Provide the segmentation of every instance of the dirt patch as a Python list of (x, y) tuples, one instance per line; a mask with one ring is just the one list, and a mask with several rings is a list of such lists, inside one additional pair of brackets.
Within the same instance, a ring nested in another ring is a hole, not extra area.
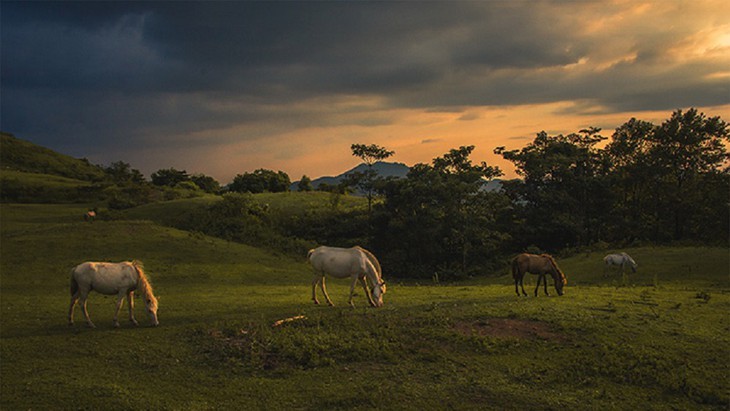
[(454, 327), (456, 331), (464, 335), (472, 335), (485, 336), (503, 339), (539, 339), (560, 342), (564, 342), (568, 340), (566, 336), (558, 332), (549, 324), (544, 322), (538, 321), (504, 318), (489, 318), (470, 322), (465, 321), (456, 323)]

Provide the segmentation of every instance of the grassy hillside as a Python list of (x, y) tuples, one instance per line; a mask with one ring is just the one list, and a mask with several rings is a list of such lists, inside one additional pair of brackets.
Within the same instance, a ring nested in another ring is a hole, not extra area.
[(95, 181), (103, 178), (104, 173), (99, 167), (91, 164), (87, 161), (73, 158), (15, 137), (11, 134), (2, 132), (0, 136), (0, 163), (2, 170), (13, 170), (31, 173), (61, 176), (73, 179), (88, 181)]
[[(337, 307), (311, 305), (310, 270), (303, 258), (290, 258), (242, 245), (160, 226), (148, 221), (98, 221), (86, 224), (78, 218), (85, 206), (0, 204), (0, 393), (0, 409), (506, 409), (726, 409), (728, 404), (727, 376), (730, 372), (730, 288), (728, 250), (709, 248), (644, 248), (628, 250), (640, 264), (639, 272), (623, 281), (603, 276), (599, 253), (558, 260), (570, 280), (564, 296), (517, 298), (508, 277), (451, 285), (390, 282), (383, 309), (367, 308), (361, 291), (354, 310), (346, 306), (347, 282), (330, 280), (326, 285)], [(160, 328), (148, 327), (139, 300), (136, 311), (141, 327), (112, 328), (113, 298), (93, 294), (88, 309), (98, 328), (87, 330), (77, 309), (75, 326), (67, 327), (69, 268), (84, 260), (124, 260), (135, 258), (144, 261), (160, 300)], [(275, 327), (274, 321), (304, 316)]]

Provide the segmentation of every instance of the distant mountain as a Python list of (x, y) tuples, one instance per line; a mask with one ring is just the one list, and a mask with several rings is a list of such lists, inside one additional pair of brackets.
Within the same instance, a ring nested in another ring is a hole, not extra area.
[[(377, 172), (379, 176), (385, 178), (390, 177), (401, 178), (406, 176), (410, 169), (407, 165), (402, 163), (384, 162), (380, 161), (373, 164), (373, 169)], [(364, 172), (368, 167), (364, 162), (356, 167), (337, 176), (325, 176), (312, 180), (312, 185), (316, 190), (321, 184), (333, 185), (337, 185), (345, 179), (350, 174), (357, 172)], [(295, 181), (290, 187), (292, 191), (298, 191), (298, 185), (299, 181)]]
[(0, 167), (4, 170), (12, 170), (30, 173), (47, 174), (87, 181), (95, 181), (104, 177), (104, 171), (99, 167), (92, 164), (86, 159), (77, 159), (21, 139), (17, 138), (12, 134), (0, 131)]
[[(402, 163), (382, 162), (383, 161), (374, 163), (373, 168), (377, 171), (379, 176), (385, 178), (390, 177), (401, 178), (406, 177), (411, 168)], [(356, 167), (337, 176), (328, 176), (322, 177), (312, 180), (312, 185), (316, 190), (320, 185), (325, 184), (334, 186), (337, 185), (345, 179), (347, 175), (356, 172), (363, 172), (368, 169), (366, 164), (362, 163)], [(498, 179), (494, 179), (484, 183), (482, 189), (491, 192), (499, 191), (502, 187), (502, 180)], [(299, 181), (295, 181), (289, 188), (293, 191), (298, 191), (298, 187)]]

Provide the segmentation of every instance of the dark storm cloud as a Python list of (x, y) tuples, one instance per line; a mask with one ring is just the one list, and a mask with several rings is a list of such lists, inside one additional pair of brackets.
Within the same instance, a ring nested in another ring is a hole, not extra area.
[[(574, 112), (670, 109), (680, 106), (726, 104), (730, 100), (726, 78), (706, 79), (717, 69), (676, 63), (660, 69), (666, 48), (693, 30), (691, 25), (683, 31), (656, 30), (658, 23), (641, 25), (635, 37), (609, 25), (603, 30), (587, 30), (587, 24), (623, 10), (616, 4), (561, 2), (486, 2), (2, 2), (2, 129), (43, 143), (70, 148), (83, 144), (122, 145), (134, 144), (165, 145), (174, 134), (234, 127), (241, 124), (263, 124), (292, 129), (303, 126), (342, 124), (344, 111), (367, 113), (372, 106), (342, 108), (336, 105), (339, 97), (358, 96), (379, 100), (378, 113), (353, 117), (352, 124), (370, 126), (389, 124), (394, 120), (381, 110), (396, 108), (416, 108), (460, 111), (469, 106), (534, 104), (575, 100)], [(589, 65), (619, 58), (622, 53), (634, 53), (635, 59), (597, 69)], [(601, 52), (619, 38), (628, 45), (605, 58)], [(226, 144), (222, 141), (195, 140), (184, 144)]]

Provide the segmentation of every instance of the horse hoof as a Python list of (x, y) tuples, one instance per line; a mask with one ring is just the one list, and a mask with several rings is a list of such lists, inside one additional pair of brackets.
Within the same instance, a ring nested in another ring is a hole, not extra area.
[(137, 326), (139, 325), (137, 321), (136, 320), (132, 320), (130, 321), (132, 325)]

